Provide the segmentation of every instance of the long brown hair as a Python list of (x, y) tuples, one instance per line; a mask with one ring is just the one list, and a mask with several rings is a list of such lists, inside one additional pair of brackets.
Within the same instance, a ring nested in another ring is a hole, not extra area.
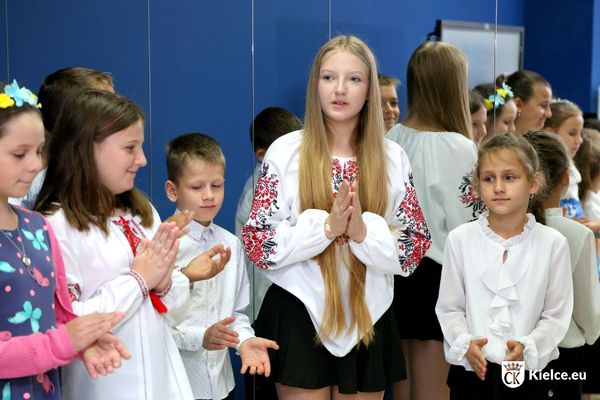
[(407, 81), (408, 119), (416, 116), (421, 122), (438, 127), (446, 131), (459, 133), (472, 140), (471, 119), (469, 108), (469, 95), (467, 79), (467, 59), (460, 49), (450, 44), (443, 42), (425, 42), (416, 48), (409, 61), (407, 69)]
[(586, 201), (592, 188), (594, 181), (600, 172), (600, 146), (596, 141), (597, 131), (586, 128), (585, 127), (582, 132), (583, 141), (573, 160), (577, 168), (581, 175), (581, 181), (578, 186), (579, 197), (582, 203)]
[[(300, 204), (302, 211), (311, 208), (330, 211), (333, 205), (332, 194), (330, 143), (318, 94), (318, 86), (321, 66), (325, 58), (334, 51), (347, 51), (358, 57), (368, 68), (369, 84), (368, 99), (360, 114), (355, 146), (357, 150), (357, 160), (360, 170), (360, 181), (358, 193), (362, 210), (383, 215), (387, 207), (388, 189), (386, 161), (384, 145), (384, 127), (375, 58), (370, 50), (364, 42), (354, 36), (338, 36), (325, 44), (318, 52), (312, 67), (307, 89), (305, 125), (300, 151), (299, 172), (299, 188)], [(338, 242), (334, 242), (315, 259), (321, 267), (325, 288), (325, 314), (319, 333), (320, 338), (335, 336), (345, 327), (345, 319), (336, 266), (340, 256), (347, 256), (349, 261), (351, 318), (349, 326), (357, 328), (361, 343), (368, 345), (373, 340), (373, 323), (365, 301), (365, 267), (352, 253), (344, 255)]]
[(88, 89), (75, 96), (70, 96), (66, 99), (55, 125), (49, 148), (47, 170), (44, 182), (36, 202), (35, 209), (45, 214), (51, 214), (62, 208), (70, 225), (81, 231), (88, 231), (93, 224), (108, 234), (107, 222), (117, 208), (129, 209), (132, 214), (140, 216), (143, 226), (148, 227), (153, 223), (152, 207), (146, 197), (135, 188), (115, 196), (100, 182), (94, 155), (94, 146), (113, 134), (123, 130), (144, 119), (143, 111), (137, 105), (125, 97), (102, 90)]

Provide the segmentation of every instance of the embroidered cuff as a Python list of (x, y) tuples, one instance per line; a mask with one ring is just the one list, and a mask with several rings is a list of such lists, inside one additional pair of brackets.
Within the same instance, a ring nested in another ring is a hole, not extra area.
[(162, 298), (166, 296), (170, 291), (172, 287), (172, 279), (170, 279), (168, 284), (164, 290), (160, 292), (155, 292), (159, 298)]
[(133, 270), (132, 270), (127, 274), (134, 278), (138, 284), (143, 297), (144, 300), (148, 297), (149, 293), (147, 286), (144, 279), (140, 274)]

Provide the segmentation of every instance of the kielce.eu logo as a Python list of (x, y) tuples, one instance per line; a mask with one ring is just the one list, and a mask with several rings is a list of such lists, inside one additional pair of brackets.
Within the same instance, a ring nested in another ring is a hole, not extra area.
[(512, 388), (516, 388), (520, 386), (523, 382), (525, 378), (525, 374), (524, 361), (502, 361), (501, 371), (502, 377), (502, 381), (507, 387)]

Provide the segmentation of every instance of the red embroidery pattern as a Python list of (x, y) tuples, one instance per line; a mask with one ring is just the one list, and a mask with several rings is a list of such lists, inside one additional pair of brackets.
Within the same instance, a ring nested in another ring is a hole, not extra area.
[(429, 231), (416, 194), (412, 173), (409, 173), (409, 179), (406, 183), (406, 194), (397, 211), (395, 217), (400, 221), (401, 225), (406, 227), (406, 233), (401, 235), (398, 240), (399, 252), (399, 259), (402, 269), (405, 273), (412, 274), (424, 256), (431, 245), (431, 236)]
[[(120, 227), (126, 238), (135, 257), (141, 241), (141, 237), (145, 236), (135, 221), (126, 219), (122, 216), (117, 220), (113, 220), (114, 224)], [(158, 313), (163, 314), (167, 312), (167, 308), (157, 294), (153, 290), (149, 294), (150, 299), (153, 306)]]
[(355, 160), (349, 160), (345, 162), (343, 167), (338, 159), (334, 158), (332, 161), (332, 185), (334, 197), (337, 194), (344, 179), (345, 179), (352, 183), (359, 178), (359, 172), (357, 164)]
[(269, 260), (269, 256), (275, 254), (277, 245), (273, 238), (276, 232), (269, 219), (279, 211), (278, 198), (278, 188), (280, 180), (278, 176), (274, 173), (269, 173), (270, 163), (264, 162), (256, 185), (252, 207), (249, 216), (249, 220), (242, 230), (242, 239), (247, 252), (248, 258), (260, 268), (270, 268), (275, 264)]

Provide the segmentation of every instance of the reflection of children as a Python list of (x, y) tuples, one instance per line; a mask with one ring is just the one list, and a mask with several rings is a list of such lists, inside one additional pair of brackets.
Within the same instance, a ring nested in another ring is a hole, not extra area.
[(398, 99), (397, 88), (400, 84), (400, 81), (397, 77), (389, 76), (379, 73), (378, 76), (382, 102), (382, 108), (385, 127), (386, 131), (390, 129), (397, 124), (400, 114), (399, 103)]
[[(583, 363), (584, 345), (594, 343), (600, 335), (600, 286), (597, 273), (595, 243), (593, 232), (578, 222), (565, 218), (560, 207), (560, 197), (569, 184), (569, 168), (570, 160), (561, 141), (554, 135), (540, 131), (532, 131), (524, 135), (525, 140), (532, 144), (538, 155), (545, 182), (545, 190), (536, 195), (530, 206), (537, 221), (556, 229), (567, 238), (571, 259), (574, 299), (572, 320), (566, 335), (559, 345), (560, 356), (548, 366), (557, 371), (572, 373), (586, 370)], [(558, 399), (579, 399), (581, 395), (581, 380), (557, 382), (554, 394)]]
[(72, 311), (66, 286), (61, 252), (51, 228), (40, 214), (8, 205), (8, 196), (20, 197), (27, 193), (33, 179), (42, 167), (41, 153), (45, 135), (36, 97), (27, 88), (20, 88), (14, 81), (0, 92), (0, 201), (0, 299), (2, 306), (0, 310), (0, 389), (3, 399), (60, 399), (61, 388), (57, 367), (68, 364), (81, 350), (85, 367), (92, 376), (109, 372), (120, 365), (120, 357), (129, 355), (120, 341), (105, 333), (122, 318), (121, 313), (97, 314), (76, 318)]
[(448, 389), (446, 382), (449, 365), (445, 362), (443, 350), (443, 335), (434, 311), (438, 296), (444, 247), (448, 232), (459, 225), (477, 218), (482, 206), (474, 191), (471, 181), (472, 170), (476, 160), (477, 148), (472, 140), (467, 85), (467, 58), (458, 48), (446, 42), (426, 42), (415, 49), (408, 63), (407, 74), (408, 116), (385, 135), (397, 143), (405, 150), (414, 173), (415, 186), (433, 242), (414, 274), (407, 278), (395, 276), (394, 295), (394, 305), (403, 348), (406, 354), (408, 379), (393, 385), (394, 399), (433, 400), (448, 399)]
[(501, 135), (484, 142), (479, 150), (479, 157), (474, 176), (478, 192), (489, 211), (477, 220), (463, 225), (450, 232), (445, 248), (439, 297), (436, 310), (444, 335), (445, 358), (452, 364), (448, 378), (452, 399), (530, 399), (547, 397), (551, 382), (526, 380), (520, 388), (509, 388), (501, 383), (500, 362), (505, 361), (524, 361), (525, 370), (542, 369), (559, 354), (557, 347), (567, 331), (573, 308), (572, 275), (567, 241), (559, 232), (536, 222), (532, 214), (527, 214), (529, 198), (539, 191), (542, 181), (536, 152), (524, 138), (511, 135)]
[(207, 135), (191, 133), (174, 138), (167, 146), (167, 167), (169, 179), (165, 186), (168, 198), (177, 204), (178, 210), (188, 210), (194, 213), (194, 220), (189, 223), (190, 233), (182, 238), (176, 262), (177, 266), (185, 270), (190, 262), (203, 251), (218, 243), (224, 244), (231, 249), (231, 259), (222, 272), (210, 279), (194, 283), (189, 307), (185, 309), (185, 316), (183, 321), (172, 327), (172, 332), (181, 354), (196, 399), (227, 399), (234, 387), (234, 378), (228, 348), (232, 347), (239, 351), (242, 361), (242, 374), (247, 370), (252, 374), (271, 374), (267, 348), (278, 349), (276, 342), (256, 337), (245, 312), (250, 300), (250, 293), (243, 251), (238, 238), (212, 222), (221, 208), (224, 197), (224, 181), (225, 159), (218, 143)]
[(312, 66), (307, 91), (305, 129), (281, 137), (269, 148), (260, 173), (250, 217), (242, 234), (249, 257), (274, 283), (267, 293), (255, 324), (256, 334), (276, 340), (282, 350), (270, 353), (273, 379), (280, 399), (313, 398), (324, 399), (337, 398), (342, 394), (347, 398), (380, 399), (387, 384), (405, 378), (404, 363), (392, 303), (394, 274), (409, 275), (414, 271), (430, 244), (428, 231), (414, 190), (410, 165), (404, 152), (398, 145), (385, 139), (375, 58), (364, 42), (354, 36), (340, 36), (330, 40), (319, 51)]
[(546, 120), (544, 130), (557, 134), (560, 139), (566, 147), (571, 162), (569, 171), (570, 181), (568, 189), (561, 199), (561, 207), (565, 208), (565, 215), (569, 218), (583, 218), (584, 216), (582, 205), (579, 196), (578, 185), (581, 180), (581, 175), (572, 160), (578, 151), (582, 142), (583, 116), (581, 109), (575, 104), (567, 100), (557, 100), (550, 105), (552, 117)]
[[(250, 138), (253, 144), (257, 163), (252, 176), (248, 178), (244, 185), (236, 210), (235, 233), (241, 240), (241, 231), (249, 216), (253, 198), (254, 188), (266, 151), (275, 140), (285, 134), (302, 128), (302, 123), (297, 116), (284, 108), (276, 107), (267, 107), (256, 115), (250, 128)], [(260, 309), (264, 296), (272, 282), (262, 274), (247, 261), (248, 275), (252, 292), (251, 296), (253, 302), (246, 312), (252, 323)]]
[(478, 146), (483, 141), (487, 134), (486, 119), (487, 121), (487, 111), (486, 104), (483, 97), (476, 90), (471, 90), (469, 93), (469, 108), (471, 117), (473, 140)]
[(164, 314), (184, 303), (189, 296), (189, 280), (173, 268), (178, 246), (178, 229), (171, 223), (161, 224), (158, 214), (146, 197), (133, 187), (137, 171), (147, 163), (142, 147), (144, 140), (144, 118), (141, 109), (128, 99), (103, 90), (84, 90), (76, 96), (68, 96), (63, 107), (77, 112), (62, 113), (56, 123), (50, 147), (47, 173), (35, 207), (46, 213), (61, 245), (74, 311), (80, 315), (101, 311), (121, 311), (125, 313), (124, 321), (114, 330), (132, 351), (132, 360), (102, 382), (92, 381), (86, 377), (82, 368), (72, 365), (64, 369), (65, 399), (161, 399), (186, 400), (194, 398), (179, 353), (167, 326)]
[(515, 120), (517, 116), (517, 108), (512, 90), (506, 83), (502, 75), (497, 79), (496, 86), (492, 83), (478, 85), (474, 90), (478, 91), (484, 98), (486, 108), (488, 112), (486, 122), (487, 138), (500, 134), (515, 133)]
[(513, 73), (506, 78), (506, 84), (512, 89), (517, 110), (517, 117), (515, 121), (515, 133), (521, 135), (530, 130), (538, 130), (543, 128), (546, 120), (551, 117), (552, 113), (550, 109), (550, 105), (552, 97), (552, 90), (548, 81), (539, 74), (533, 71), (524, 70), (520, 70)]

